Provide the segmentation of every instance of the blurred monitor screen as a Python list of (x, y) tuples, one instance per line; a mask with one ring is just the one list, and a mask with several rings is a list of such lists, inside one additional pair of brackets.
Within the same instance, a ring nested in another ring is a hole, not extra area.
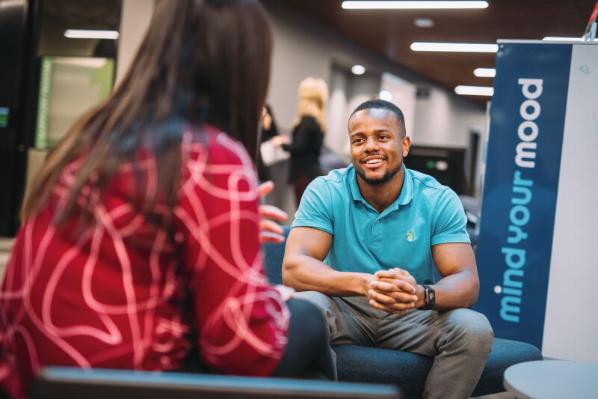
[(8, 124), (10, 112), (9, 108), (4, 107), (0, 107), (0, 128), (3, 128), (8, 127)]
[(442, 184), (451, 187), (458, 195), (468, 194), (467, 180), (465, 174), (465, 149), (461, 148), (433, 147), (421, 146), (412, 145), (410, 149), (409, 153), (405, 161), (406, 166), (411, 169), (433, 176)]
[(42, 58), (40, 73), (37, 122), (35, 140), (35, 147), (39, 149), (51, 148), (62, 138), (75, 121), (81, 117), (84, 113), (108, 97), (112, 89), (114, 78), (114, 61), (108, 58), (88, 57), (51, 57), (47, 56)]

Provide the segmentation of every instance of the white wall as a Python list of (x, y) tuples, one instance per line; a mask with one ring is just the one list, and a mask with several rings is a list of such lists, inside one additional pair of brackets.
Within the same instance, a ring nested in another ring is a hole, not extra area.
[(330, 73), (332, 61), (327, 46), (317, 45), (317, 38), (312, 35), (309, 30), (300, 29), (277, 18), (271, 18), (274, 40), (272, 60), (271, 76), (268, 97), (268, 102), (272, 105), (278, 124), (283, 127), (290, 128), (296, 116), (297, 102), (297, 89), (301, 81), (308, 76), (320, 77), (330, 83)]
[(346, 128), (346, 121), (350, 111), (347, 110), (348, 97), (347, 88), (349, 77), (347, 72), (338, 68), (333, 68), (331, 76), (330, 89), (328, 132), (326, 138), (326, 144), (331, 148), (340, 149), (344, 149), (348, 143)]
[(482, 134), (482, 142), (486, 136), (486, 114), (484, 109), (476, 105), (450, 95), (443, 89), (431, 87), (429, 97), (416, 100), (414, 130), (414, 144), (453, 147), (467, 147), (470, 130), (476, 130)]
[(403, 113), (405, 120), (405, 124), (406, 134), (414, 141), (415, 127), (416, 93), (417, 86), (389, 73), (384, 73), (382, 76), (381, 89), (387, 91), (392, 96), (391, 101), (400, 108)]

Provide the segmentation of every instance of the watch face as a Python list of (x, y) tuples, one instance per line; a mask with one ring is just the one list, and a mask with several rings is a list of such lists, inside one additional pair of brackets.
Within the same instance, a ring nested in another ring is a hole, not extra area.
[(435, 292), (433, 288), (429, 287), (428, 288), (426, 292), (427, 292), (427, 300), (429, 308), (432, 309), (435, 305)]
[(433, 309), (435, 305), (435, 292), (433, 288), (427, 285), (422, 285), (424, 289), (425, 302), (425, 306), (424, 309)]
[(426, 285), (422, 285), (424, 289), (424, 298), (425, 302), (424, 309), (429, 309), (429, 287)]

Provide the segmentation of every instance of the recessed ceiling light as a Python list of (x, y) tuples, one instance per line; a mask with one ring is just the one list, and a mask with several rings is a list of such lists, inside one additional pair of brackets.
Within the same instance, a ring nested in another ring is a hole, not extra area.
[(428, 18), (416, 18), (414, 21), (415, 26), (422, 28), (430, 28), (434, 26), (434, 22), (432, 19)]
[(477, 77), (495, 77), (497, 71), (493, 68), (476, 68), (473, 72), (473, 74)]
[(409, 9), (483, 9), (488, 7), (488, 1), (482, 1), (408, 1), (361, 1), (345, 0), (342, 4), (343, 9)]
[(351, 69), (352, 73), (356, 75), (362, 75), (366, 72), (366, 68), (362, 65), (356, 64)]
[(87, 30), (67, 29), (64, 33), (65, 37), (73, 39), (106, 39), (115, 40), (119, 38), (119, 32), (114, 30)]
[(460, 85), (456, 86), (454, 90), (456, 94), (463, 95), (489, 96), (493, 96), (493, 87), (477, 86), (472, 86)]
[(379, 98), (386, 101), (392, 101), (392, 94), (387, 90), (381, 90), (379, 93)]
[(410, 46), (411, 50), (416, 51), (443, 52), (470, 52), (493, 53), (498, 52), (498, 44), (466, 43), (458, 43), (436, 42), (413, 42)]

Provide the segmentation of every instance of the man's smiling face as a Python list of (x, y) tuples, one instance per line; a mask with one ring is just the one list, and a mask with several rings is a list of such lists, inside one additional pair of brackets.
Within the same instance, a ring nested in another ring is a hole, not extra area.
[(364, 182), (370, 185), (379, 185), (390, 181), (401, 169), (403, 162), (403, 158), (409, 150), (410, 140), (405, 134), (404, 126), (393, 112), (383, 109), (370, 108), (355, 112), (349, 119), (348, 127), (352, 161), (358, 175)]

